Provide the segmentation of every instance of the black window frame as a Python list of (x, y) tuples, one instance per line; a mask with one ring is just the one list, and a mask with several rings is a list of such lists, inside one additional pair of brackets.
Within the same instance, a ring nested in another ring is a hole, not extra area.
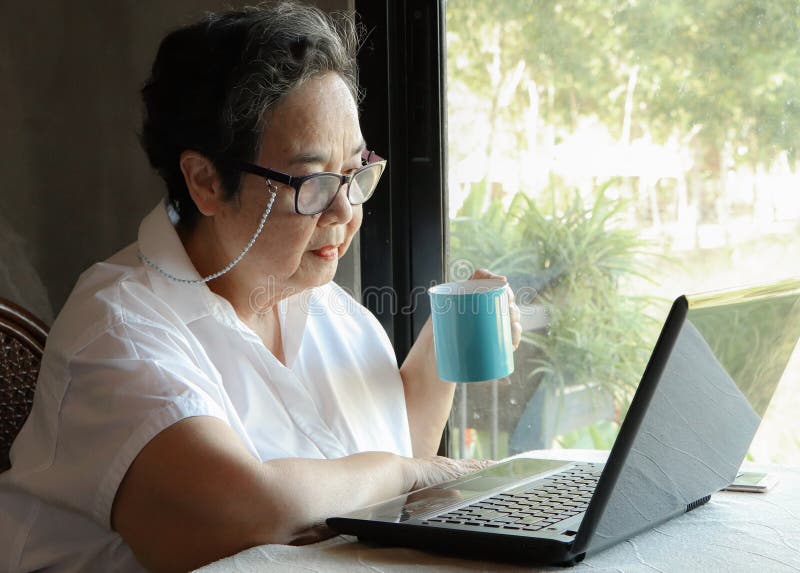
[[(360, 235), (362, 298), (366, 306), (377, 316), (393, 343), (399, 360), (404, 358), (429, 314), (427, 294), (421, 290), (443, 279), (444, 273), (446, 194), (444, 96), (442, 3), (422, 0), (357, 0), (355, 4), (357, 16), (365, 31), (366, 39), (359, 55), (360, 81), (365, 96), (361, 104), (361, 126), (370, 148), (381, 150), (388, 161), (388, 167), (375, 195), (366, 206)], [(374, 289), (393, 289), (393, 303), (375, 296)]]
[[(355, 0), (356, 18), (366, 37), (358, 56), (360, 83), (365, 95), (360, 107), (362, 130), (370, 148), (379, 150), (388, 161), (388, 167), (375, 194), (365, 206), (360, 238), (362, 303), (374, 313), (392, 341), (400, 365), (431, 312), (426, 288), (443, 280), (447, 238), (445, 58), (444, 0)], [(447, 454), (448, 432), (445, 428), (440, 454)]]

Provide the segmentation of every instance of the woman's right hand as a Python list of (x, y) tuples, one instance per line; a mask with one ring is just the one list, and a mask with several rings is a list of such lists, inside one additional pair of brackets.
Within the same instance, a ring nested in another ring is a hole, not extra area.
[(415, 490), (433, 485), (459, 477), (463, 475), (477, 471), (496, 463), (488, 460), (464, 459), (455, 459), (439, 456), (431, 456), (420, 458), (404, 458), (409, 462), (407, 466), (410, 479), (407, 483), (412, 484), (409, 490)]

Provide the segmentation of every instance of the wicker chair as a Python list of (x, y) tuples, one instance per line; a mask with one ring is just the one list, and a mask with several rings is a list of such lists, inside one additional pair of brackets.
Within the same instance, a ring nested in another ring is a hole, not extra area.
[(27, 311), (8, 301), (0, 298), (0, 473), (10, 468), (9, 451), (12, 443), (29, 415), (32, 406), (35, 387), (48, 330), (46, 325)]

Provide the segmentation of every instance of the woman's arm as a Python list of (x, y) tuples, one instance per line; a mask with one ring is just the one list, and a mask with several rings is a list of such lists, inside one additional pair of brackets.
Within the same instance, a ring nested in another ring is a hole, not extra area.
[[(437, 452), (443, 430), (451, 409), (456, 384), (440, 380), (438, 376), (434, 349), (432, 324), (429, 317), (399, 371), (403, 380), (407, 412), (411, 436), (413, 455), (417, 457), (430, 456)], [(514, 301), (513, 292), (508, 288), (513, 347), (517, 348), (521, 335), (520, 312)], [(470, 279), (506, 279), (483, 269), (478, 269)]]
[(131, 465), (117, 492), (112, 511), (112, 526), (125, 540), (145, 567), (154, 571), (186, 571), (252, 546), (269, 543), (295, 543), (319, 539), (318, 531), (326, 518), (420, 487), (443, 481), (482, 467), (478, 463), (437, 458), (418, 460), (380, 452), (362, 453), (334, 460), (282, 459), (263, 463), (254, 458), (227, 424), (213, 417), (191, 417), (176, 423), (163, 431), (147, 444)]
[(442, 380), (438, 377), (433, 341), (433, 329), (430, 317), (424, 325), (418, 337), (402, 365), (400, 372), (403, 382), (407, 413), (411, 437), (413, 456), (418, 457), (433, 455), (437, 452), (443, 430), (451, 409), (456, 384)]

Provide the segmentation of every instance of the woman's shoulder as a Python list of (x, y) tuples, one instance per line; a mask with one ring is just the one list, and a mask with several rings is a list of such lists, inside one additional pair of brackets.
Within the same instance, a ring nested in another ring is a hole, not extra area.
[(48, 338), (48, 345), (58, 345), (64, 354), (74, 354), (104, 333), (124, 323), (144, 321), (153, 324), (169, 321), (163, 302), (151, 287), (148, 274), (137, 258), (136, 244), (123, 249), (108, 259), (93, 265), (82, 273), (51, 328)]

